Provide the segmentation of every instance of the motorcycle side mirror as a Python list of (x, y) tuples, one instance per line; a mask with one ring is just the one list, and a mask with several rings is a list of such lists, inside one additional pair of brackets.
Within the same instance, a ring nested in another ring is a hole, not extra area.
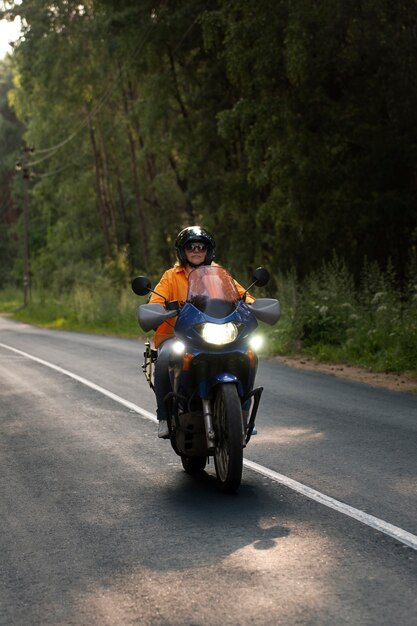
[(268, 282), (270, 277), (270, 273), (267, 269), (262, 267), (258, 267), (254, 272), (253, 276), (253, 280), (256, 285), (256, 286), (261, 287), (265, 286)]
[(147, 277), (143, 276), (138, 276), (133, 279), (131, 283), (131, 287), (133, 291), (136, 295), (143, 296), (148, 294), (151, 290), (151, 282)]
[(244, 302), (246, 298), (246, 295), (251, 288), (255, 285), (261, 287), (265, 286), (269, 280), (270, 276), (269, 272), (266, 268), (260, 267), (254, 271), (252, 279), (254, 281), (246, 289), (242, 298)]

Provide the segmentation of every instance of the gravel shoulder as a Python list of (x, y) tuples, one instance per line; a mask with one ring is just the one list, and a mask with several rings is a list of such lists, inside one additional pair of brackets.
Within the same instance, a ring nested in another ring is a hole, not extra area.
[(412, 392), (417, 393), (417, 378), (405, 373), (395, 373), (373, 372), (361, 367), (344, 364), (328, 363), (323, 363), (311, 358), (303, 356), (287, 357), (274, 357), (280, 362), (290, 367), (318, 371), (338, 377), (373, 386), (401, 392)]

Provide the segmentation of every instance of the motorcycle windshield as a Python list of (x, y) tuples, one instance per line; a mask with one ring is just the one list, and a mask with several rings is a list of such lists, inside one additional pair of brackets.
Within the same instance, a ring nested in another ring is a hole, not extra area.
[(211, 317), (220, 318), (226, 317), (232, 313), (240, 300), (240, 296), (234, 281), (230, 274), (223, 267), (213, 266), (202, 266), (190, 272), (188, 279), (188, 287), (187, 302), (189, 302), (202, 312)]

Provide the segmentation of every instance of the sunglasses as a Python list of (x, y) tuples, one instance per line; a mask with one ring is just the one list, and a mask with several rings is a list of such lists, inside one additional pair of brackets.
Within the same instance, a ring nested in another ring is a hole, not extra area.
[(203, 243), (189, 243), (185, 245), (185, 250), (189, 252), (203, 252), (207, 250), (207, 245)]

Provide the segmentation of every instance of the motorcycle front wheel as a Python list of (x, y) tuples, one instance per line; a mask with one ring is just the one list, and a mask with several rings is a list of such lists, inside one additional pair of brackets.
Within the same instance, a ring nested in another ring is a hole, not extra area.
[(241, 482), (243, 463), (243, 446), (242, 413), (241, 405), (235, 384), (223, 384), (218, 387), (214, 405), (214, 426), (216, 437), (214, 453), (214, 460), (217, 479), (220, 489), (225, 493), (233, 493), (237, 491)]

